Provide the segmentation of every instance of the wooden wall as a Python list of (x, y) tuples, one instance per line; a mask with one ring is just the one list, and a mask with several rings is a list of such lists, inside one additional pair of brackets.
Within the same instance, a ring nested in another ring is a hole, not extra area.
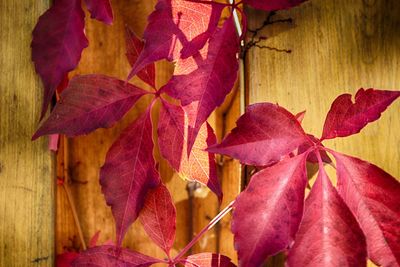
[(0, 3), (0, 131), (0, 266), (8, 267), (21, 266), (53, 266), (54, 252), (54, 188), (53, 161), (45, 138), (35, 142), (30, 141), (39, 120), (42, 95), (42, 83), (34, 72), (30, 51), (31, 32), (38, 18), (49, 6), (49, 0), (35, 0), (25, 1), (3, 0)]

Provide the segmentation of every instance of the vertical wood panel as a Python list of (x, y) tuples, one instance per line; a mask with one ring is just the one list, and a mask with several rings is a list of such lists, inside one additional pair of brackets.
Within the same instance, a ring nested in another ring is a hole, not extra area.
[(47, 140), (43, 139), (33, 142), (29, 141), (38, 124), (43, 93), (42, 84), (34, 72), (30, 51), (31, 33), (38, 18), (49, 6), (49, 0), (24, 1), (2, 0), (0, 4), (0, 67), (0, 168), (0, 266), (53, 266), (54, 254), (54, 192), (53, 161), (52, 156), (47, 147)]
[[(354, 94), (359, 88), (400, 89), (400, 6), (396, 0), (356, 1), (334, 0), (336, 1), (312, 0), (289, 11), (279, 11), (275, 19), (293, 18), (295, 26), (273, 24), (261, 31), (261, 35), (269, 38), (259, 44), (277, 48), (292, 49), (292, 54), (281, 53), (265, 49), (251, 48), (247, 55), (247, 72), (249, 103), (262, 102), (266, 101), (280, 104), (294, 113), (307, 109), (303, 125), (305, 130), (320, 137), (325, 116), (332, 102), (338, 94), (349, 93)], [(380, 120), (369, 125), (357, 135), (326, 142), (326, 145), (343, 152), (369, 161), (381, 167), (396, 177), (400, 177), (400, 140), (398, 134), (400, 127), (400, 119), (399, 115), (400, 101), (397, 101), (385, 112)], [(250, 29), (254, 29), (262, 25), (267, 13), (248, 9)]]

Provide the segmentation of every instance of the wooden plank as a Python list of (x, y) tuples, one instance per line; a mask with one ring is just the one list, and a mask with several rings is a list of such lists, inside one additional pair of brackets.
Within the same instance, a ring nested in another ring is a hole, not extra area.
[[(339, 0), (335, 1), (313, 0), (289, 11), (280, 11), (273, 19), (293, 18), (295, 26), (276, 24), (268, 26), (259, 33), (268, 39), (259, 44), (276, 48), (293, 50), (290, 54), (273, 51), (268, 49), (252, 48), (248, 51), (246, 61), (248, 96), (249, 103), (268, 101), (280, 104), (295, 113), (306, 109), (307, 113), (303, 122), (304, 129), (320, 137), (325, 116), (336, 96), (343, 93), (355, 93), (359, 88), (400, 89), (400, 51), (399, 24), (400, 7), (397, 0), (360, 1), (351, 1)], [(328, 146), (348, 154), (357, 156), (381, 167), (396, 177), (400, 177), (400, 152), (399, 148), (400, 140), (397, 134), (400, 128), (399, 110), (400, 102), (396, 102), (385, 112), (380, 120), (368, 126), (358, 135), (326, 142)], [(250, 30), (262, 25), (267, 15), (263, 12), (248, 9)]]
[(47, 142), (45, 138), (34, 142), (30, 141), (32, 135), (38, 125), (43, 91), (41, 82), (35, 73), (31, 59), (31, 33), (39, 17), (49, 6), (49, 0), (24, 1), (2, 0), (0, 4), (0, 24), (2, 29), (0, 33), (0, 64), (1, 68), (0, 75), (0, 220), (0, 266), (53, 266), (54, 256), (54, 187), (53, 158), (47, 147)]

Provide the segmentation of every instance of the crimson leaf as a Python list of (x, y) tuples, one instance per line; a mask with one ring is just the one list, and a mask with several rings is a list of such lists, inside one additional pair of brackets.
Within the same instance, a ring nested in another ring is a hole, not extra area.
[(326, 267), (341, 266), (366, 266), (366, 248), (365, 239), (361, 230), (356, 220), (331, 183), (322, 166), (321, 168), (318, 177), (306, 201), (304, 215), (293, 246), (288, 255), (288, 266), (322, 266)]
[(164, 184), (160, 183), (160, 185), (154, 189), (149, 190), (147, 194), (143, 209), (140, 212), (139, 219), (147, 233), (157, 245), (163, 249), (168, 255), (170, 250), (174, 243), (176, 227), (176, 209), (173, 203), (170, 193)]
[(262, 9), (268, 11), (274, 11), (284, 9), (288, 9), (292, 7), (296, 6), (308, 0), (243, 0), (244, 3), (252, 6), (258, 9)]
[(345, 137), (357, 133), (370, 122), (372, 122), (378, 119), (383, 111), (395, 100), (400, 96), (400, 91), (389, 91), (369, 89), (365, 90), (361, 88), (358, 91), (355, 96), (355, 103), (352, 102), (350, 93), (341, 95), (333, 102), (330, 110), (327, 115), (321, 139), (329, 139), (337, 137)]
[(146, 267), (156, 263), (162, 262), (161, 260), (150, 257), (142, 254), (138, 252), (110, 245), (104, 245), (91, 248), (81, 253), (74, 261), (72, 265), (74, 267), (88, 267), (86, 266), (95, 267)]
[(202, 125), (200, 129), (199, 136), (196, 141), (192, 150), (188, 157), (186, 153), (187, 149), (187, 130), (188, 120), (183, 109), (179, 106), (172, 105), (165, 101), (162, 101), (162, 105), (160, 111), (160, 118), (158, 128), (159, 145), (162, 156), (167, 159), (171, 166), (179, 173), (182, 178), (190, 180), (195, 180), (209, 187), (218, 197), (221, 201), (222, 195), (221, 188), (217, 176), (217, 172), (214, 154), (204, 151), (205, 148), (216, 143), (216, 138), (211, 126), (207, 123)]
[(247, 267), (260, 266), (267, 257), (275, 254), (289, 247), (293, 241), (301, 220), (303, 211), (304, 194), (307, 181), (306, 169), (305, 165), (307, 154), (305, 153), (295, 157), (286, 159), (273, 166), (265, 168), (253, 176), (247, 188), (238, 197), (234, 205), (232, 225), (232, 232), (234, 233), (235, 245), (238, 255), (240, 266)]
[(248, 106), (245, 113), (238, 119), (236, 128), (219, 144), (208, 148), (208, 151), (216, 153), (228, 155), (238, 159), (244, 164), (260, 166), (269, 165), (278, 161), (284, 156), (289, 154), (301, 145), (307, 142), (307, 137), (297, 119), (289, 112), (283, 108), (277, 105), (269, 103), (261, 103)]
[(180, 261), (185, 267), (235, 267), (235, 266), (231, 261), (231, 259), (226, 256), (220, 254), (210, 253), (200, 253), (198, 254), (188, 256), (190, 257), (185, 258)]
[[(147, 65), (158, 60), (167, 59), (170, 61), (180, 58), (182, 48), (189, 45), (192, 40), (197, 37), (207, 35), (213, 32), (217, 26), (220, 16), (222, 10), (221, 5), (216, 5), (190, 2), (185, 0), (158, 0), (155, 10), (148, 18), (148, 24), (144, 33), (145, 46), (128, 77), (129, 80)], [(207, 38), (202, 38), (202, 43), (196, 42), (195, 48), (199, 49), (204, 45)], [(186, 51), (185, 54), (187, 56), (196, 52), (196, 49), (189, 49), (191, 53)]]
[(112, 24), (113, 20), (113, 15), (110, 0), (85, 0), (87, 7), (87, 8), (91, 14), (91, 18), (93, 18), (103, 22), (107, 24)]
[(400, 221), (400, 183), (393, 177), (376, 166), (362, 160), (335, 152), (334, 155), (337, 163), (338, 181), (338, 191), (350, 209), (356, 217), (366, 237), (369, 257), (377, 264), (384, 266), (399, 266), (400, 260), (400, 237), (399, 233)]
[(67, 89), (63, 91), (54, 109), (47, 120), (41, 126), (31, 139), (35, 139), (43, 135), (58, 133), (74, 136), (86, 134), (98, 128), (106, 128), (111, 126), (117, 121), (134, 105), (137, 100), (147, 92), (137, 87), (120, 80), (110, 77), (102, 75), (94, 75), (88, 75), (76, 76), (71, 80)]
[(79, 255), (78, 253), (74, 252), (64, 252), (66, 253), (58, 254), (56, 257), (56, 266), (59, 267), (70, 267), (72, 263)]
[(170, 95), (180, 100), (183, 106), (191, 105), (191, 110), (189, 120), (188, 145), (188, 153), (190, 152), (201, 126), (216, 107), (222, 104), (226, 96), (231, 90), (235, 82), (238, 68), (238, 61), (236, 57), (238, 50), (238, 38), (232, 16), (224, 24), (222, 28), (218, 28), (211, 37), (208, 44), (202, 50), (202, 51), (192, 58), (179, 60), (173, 77), (164, 89)]
[[(126, 45), (126, 55), (130, 65), (133, 67), (144, 47), (144, 42), (136, 36), (136, 34), (128, 27), (126, 27), (125, 41)], [(143, 69), (137, 73), (138, 77), (151, 86), (155, 89), (155, 63), (149, 64)]]
[(147, 192), (152, 188), (156, 187), (160, 182), (159, 174), (155, 167), (155, 161), (153, 155), (153, 148), (151, 114), (150, 108), (129, 126), (125, 129), (121, 135), (108, 151), (105, 162), (101, 169), (100, 176), (100, 181), (107, 203), (111, 208), (116, 224), (117, 240), (117, 244), (120, 245), (128, 227), (136, 220), (143, 206)]
[(42, 107), (41, 117), (42, 119), (58, 85), (60, 84), (67, 73), (76, 67), (80, 59), (82, 50), (88, 46), (88, 41), (85, 36), (84, 31), (84, 13), (82, 9), (80, 0), (57, 0), (50, 9), (45, 12), (40, 18), (33, 32), (33, 37), (31, 45), (32, 51), (32, 59), (35, 65), (36, 72), (40, 75), (44, 85), (44, 99)]

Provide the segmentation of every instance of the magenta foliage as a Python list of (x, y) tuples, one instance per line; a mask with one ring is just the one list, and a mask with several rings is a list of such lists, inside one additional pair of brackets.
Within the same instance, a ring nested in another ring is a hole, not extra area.
[(107, 24), (112, 24), (113, 20), (113, 14), (111, 5), (110, 0), (85, 0), (86, 5), (88, 9), (91, 14), (91, 18), (93, 18), (103, 22)]

